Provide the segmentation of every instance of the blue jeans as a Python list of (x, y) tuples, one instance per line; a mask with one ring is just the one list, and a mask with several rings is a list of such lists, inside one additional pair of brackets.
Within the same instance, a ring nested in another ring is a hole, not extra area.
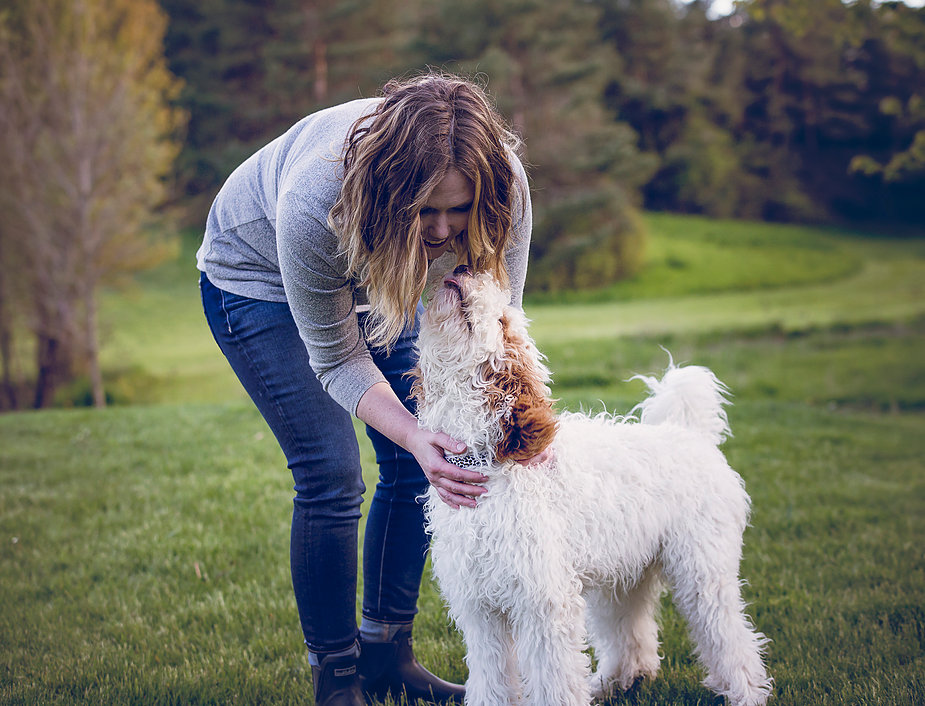
[[(205, 315), (215, 340), (279, 442), (293, 476), (295, 493), (290, 549), (292, 580), (305, 642), (314, 652), (330, 652), (348, 648), (357, 637), (356, 606), (358, 531), (363, 485), (359, 451), (351, 416), (324, 391), (309, 364), (309, 357), (287, 304), (246, 298), (218, 289), (202, 273), (200, 285)], [(379, 469), (379, 478), (367, 520), (363, 554), (364, 587), (363, 616), (384, 623), (409, 623), (414, 617), (428, 542), (423, 526), (423, 506), (416, 500), (427, 488), (427, 480), (413, 456), (368, 426)], [(413, 413), (407, 372), (415, 363), (414, 341), (419, 327), (417, 320), (397, 341), (390, 355), (372, 347), (372, 357), (400, 398)]]

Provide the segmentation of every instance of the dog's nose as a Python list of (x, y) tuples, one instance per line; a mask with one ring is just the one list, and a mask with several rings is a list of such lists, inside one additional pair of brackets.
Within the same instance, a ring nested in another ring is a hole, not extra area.
[(457, 266), (454, 270), (453, 275), (472, 275), (472, 271), (470, 267), (465, 264)]

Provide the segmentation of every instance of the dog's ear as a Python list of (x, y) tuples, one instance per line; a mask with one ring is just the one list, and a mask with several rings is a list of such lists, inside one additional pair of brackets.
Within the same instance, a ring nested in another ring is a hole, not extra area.
[(516, 460), (525, 460), (537, 455), (552, 443), (557, 430), (557, 420), (549, 400), (542, 396), (537, 396), (529, 393), (518, 396), (501, 422), (503, 437), (496, 450), (497, 461)]
[(495, 450), (495, 456), (498, 461), (529, 459), (543, 451), (554, 440), (558, 423), (541, 373), (533, 358), (528, 354), (526, 339), (512, 331), (506, 320), (502, 319), (502, 330), (505, 341), (505, 369), (490, 376), (496, 390), (493, 396), (504, 407), (500, 419), (503, 437)]

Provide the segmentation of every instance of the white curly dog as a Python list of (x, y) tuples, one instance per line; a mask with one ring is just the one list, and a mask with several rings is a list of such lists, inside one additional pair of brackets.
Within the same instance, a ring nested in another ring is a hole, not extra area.
[[(640, 677), (655, 677), (660, 662), (656, 614), (664, 579), (687, 623), (707, 677), (704, 683), (735, 706), (765, 704), (773, 686), (761, 659), (767, 639), (755, 631), (744, 611), (738, 572), (750, 504), (741, 479), (717, 448), (729, 432), (724, 407), (726, 389), (706, 367), (670, 367), (662, 379), (642, 378), (654, 394), (638, 406), (639, 421), (606, 415), (554, 414), (549, 395), (549, 373), (528, 333), (524, 314), (508, 305), (509, 295), (487, 274), (472, 275), (464, 266), (446, 278), (425, 312), (418, 341), (420, 357), (414, 387), (420, 425), (466, 442), (468, 451), (453, 462), (478, 469), (490, 478), (476, 508), (451, 509), (431, 487), (426, 502), (434, 575), (466, 644), (469, 675), (465, 702), (471, 706), (533, 705), (542, 706), (585, 706), (616, 688), (627, 689)], [(529, 467), (513, 461), (533, 456), (552, 442), (553, 460)], [(592, 676), (587, 644), (592, 645), (598, 668)]]

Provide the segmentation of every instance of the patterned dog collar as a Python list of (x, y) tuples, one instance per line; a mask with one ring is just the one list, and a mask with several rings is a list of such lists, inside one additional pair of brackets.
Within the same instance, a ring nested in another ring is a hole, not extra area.
[(444, 454), (447, 461), (463, 469), (474, 469), (485, 468), (491, 466), (491, 457), (487, 454), (478, 454), (467, 451), (466, 453), (460, 454)]

